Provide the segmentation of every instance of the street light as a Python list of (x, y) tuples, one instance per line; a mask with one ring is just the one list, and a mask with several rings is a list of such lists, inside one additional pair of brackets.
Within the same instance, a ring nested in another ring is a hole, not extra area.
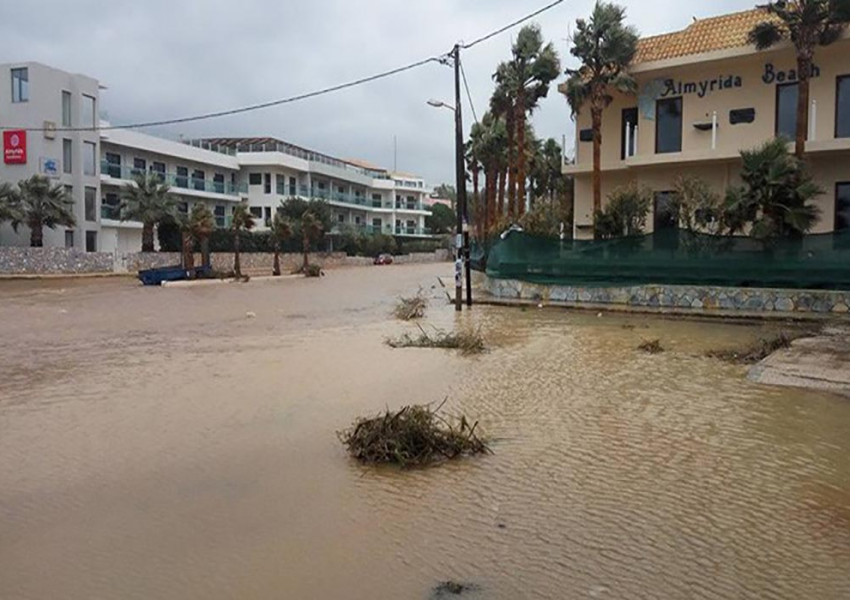
[(433, 99), (429, 99), (427, 102), (428, 105), (437, 108), (446, 108), (454, 112), (456, 111), (455, 107), (447, 103), (437, 100)]

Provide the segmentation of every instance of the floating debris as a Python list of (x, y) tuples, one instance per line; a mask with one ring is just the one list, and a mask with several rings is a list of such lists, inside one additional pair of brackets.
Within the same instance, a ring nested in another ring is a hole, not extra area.
[(660, 343), (660, 340), (656, 339), (652, 340), (645, 340), (640, 344), (638, 345), (637, 349), (647, 353), (654, 354), (660, 353), (664, 351), (664, 349)]
[(413, 336), (408, 333), (396, 338), (386, 340), (387, 345), (394, 348), (407, 348), (411, 347), (422, 348), (434, 348), (457, 349), (464, 355), (481, 353), (487, 350), (484, 340), (479, 330), (466, 329), (458, 332), (445, 332), (437, 329), (431, 336), (419, 325), (420, 332), (419, 336)]
[(421, 318), (424, 316), (427, 305), (427, 300), (424, 296), (421, 288), (415, 296), (406, 298), (401, 297), (393, 312), (394, 316), (401, 320), (409, 320)]

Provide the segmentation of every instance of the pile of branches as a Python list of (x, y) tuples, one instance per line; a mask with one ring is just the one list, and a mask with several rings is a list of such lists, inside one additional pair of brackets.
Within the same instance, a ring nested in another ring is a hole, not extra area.
[(364, 463), (370, 464), (391, 463), (405, 467), (422, 466), (467, 455), (491, 452), (485, 442), (476, 435), (477, 421), (471, 425), (463, 415), (459, 418), (444, 417), (437, 414), (443, 404), (434, 409), (422, 404), (407, 406), (395, 412), (388, 410), (375, 418), (360, 418), (348, 429), (337, 434), (351, 456)]
[(401, 297), (393, 312), (396, 318), (406, 321), (423, 317), (427, 306), (427, 300), (424, 296), (421, 289), (415, 296), (407, 298)]
[(752, 345), (742, 349), (736, 349), (714, 350), (707, 352), (707, 356), (728, 362), (738, 364), (753, 364), (760, 361), (777, 350), (790, 347), (792, 341), (805, 334), (791, 334), (784, 332), (780, 332), (777, 334), (767, 338), (762, 338)]
[(433, 348), (458, 349), (463, 355), (482, 353), (487, 349), (483, 338), (479, 330), (468, 329), (457, 332), (445, 332), (437, 329), (433, 334), (429, 334), (419, 325), (420, 334), (416, 336), (406, 333), (399, 337), (386, 340), (387, 345), (393, 348), (407, 348), (411, 347), (422, 348)]

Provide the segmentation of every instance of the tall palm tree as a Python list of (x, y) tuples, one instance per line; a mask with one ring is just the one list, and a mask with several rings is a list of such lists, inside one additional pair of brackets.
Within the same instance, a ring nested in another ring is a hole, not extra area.
[[(500, 208), (504, 205), (505, 195), (505, 189), (507, 186), (507, 211), (510, 216), (514, 217), (516, 206), (516, 185), (515, 181), (516, 169), (515, 134), (515, 113), (513, 109), (513, 100), (510, 95), (511, 91), (508, 86), (499, 82), (499, 70), (507, 70), (506, 63), (501, 63), (493, 77), (497, 84), (490, 101), (490, 111), (494, 117), (504, 121), (506, 128), (506, 142), (504, 152), (504, 163), (500, 171), (499, 193), (500, 213), (505, 211)], [(507, 79), (506, 75), (500, 78)]]
[(636, 90), (636, 82), (626, 70), (636, 53), (638, 36), (634, 27), (624, 25), (625, 9), (612, 3), (597, 2), (589, 20), (577, 19), (571, 52), (583, 64), (577, 69), (567, 69), (568, 80), (561, 91), (567, 96), (574, 118), (586, 103), (590, 104), (593, 139), (593, 167), (592, 178), (594, 227), (595, 216), (601, 209), (601, 172), (600, 157), (602, 138), (602, 112), (613, 100), (611, 92), (615, 90), (632, 95)]
[(233, 233), (234, 265), (234, 273), (237, 278), (241, 278), (240, 245), (241, 232), (253, 229), (255, 222), (254, 218), (245, 202), (242, 202), (234, 208), (231, 220), (231, 229)]
[(808, 127), (808, 115), (810, 79), (812, 73), (814, 52), (817, 46), (825, 46), (837, 41), (850, 20), (850, 0), (775, 0), (761, 6), (771, 18), (757, 24), (749, 33), (749, 41), (755, 44), (758, 50), (767, 49), (786, 39), (790, 39), (795, 48), (797, 65), (798, 93), (795, 140), (795, 153), (798, 158), (803, 158)]
[(473, 195), (471, 205), (476, 207), (476, 214), (475, 225), (479, 239), (482, 232), (483, 219), (482, 218), (485, 211), (481, 210), (481, 201), (479, 191), (479, 185), (480, 173), (482, 166), (481, 159), (481, 146), (483, 143), (484, 131), (482, 126), (478, 121), (472, 125), (470, 132), (469, 141), (465, 146), (465, 155), (467, 166), (467, 170), (471, 175), (473, 187)]
[(306, 275), (309, 265), (309, 255), (310, 245), (313, 241), (317, 241), (321, 237), (323, 230), (321, 221), (312, 211), (308, 210), (303, 213), (300, 220), (300, 225), (302, 240), (303, 261), (302, 270)]
[(201, 245), (204, 266), (209, 265), (208, 254), (208, 246), (207, 242), (215, 226), (214, 215), (204, 203), (197, 203), (193, 207), (189, 215), (183, 216), (179, 221), (182, 239), (183, 268), (190, 271), (190, 276), (194, 277), (194, 247), (196, 241)]
[(281, 276), (280, 261), (279, 256), (283, 242), (291, 237), (293, 233), (293, 229), (291, 221), (279, 211), (274, 214), (271, 224), (271, 230), (274, 247), (274, 252), (273, 275), (277, 276)]
[(509, 101), (512, 115), (513, 137), (513, 181), (509, 183), (509, 200), (513, 200), (515, 213), (520, 216), (525, 212), (528, 157), (526, 150), (526, 118), (538, 105), (540, 100), (547, 96), (550, 83), (558, 76), (560, 69), (560, 62), (553, 45), (549, 43), (544, 46), (539, 26), (534, 24), (522, 27), (512, 48), (512, 58), (507, 62), (500, 64), (494, 76), (498, 86), (504, 88), (504, 93)]
[(24, 224), (30, 228), (30, 247), (43, 247), (43, 227), (53, 229), (57, 226), (74, 227), (76, 222), (73, 212), (74, 201), (67, 192), (64, 186), (59, 184), (52, 184), (48, 178), (41, 175), (34, 175), (28, 179), (21, 181), (18, 185), (19, 191), (15, 208), (10, 216), (13, 228), (17, 231), (20, 224)]
[(129, 183), (121, 189), (120, 217), (122, 221), (132, 220), (142, 222), (142, 252), (154, 252), (154, 227), (164, 220), (173, 216), (176, 201), (171, 193), (168, 185), (163, 183), (159, 175), (154, 173), (138, 173), (133, 178), (133, 183)]
[(17, 191), (12, 185), (7, 182), (0, 182), (0, 223), (7, 221), (12, 221), (19, 217), (19, 196)]

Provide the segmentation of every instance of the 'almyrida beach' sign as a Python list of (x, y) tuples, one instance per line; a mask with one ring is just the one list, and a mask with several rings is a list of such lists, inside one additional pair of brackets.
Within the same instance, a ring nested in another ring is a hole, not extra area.
[[(660, 79), (659, 91), (657, 97), (663, 98), (694, 94), (700, 98), (705, 97), (709, 93), (743, 87), (743, 79), (740, 75), (729, 74), (727, 75), (719, 75), (715, 78), (692, 81), (679, 80), (672, 78)], [(798, 77), (795, 69), (783, 70), (778, 69), (771, 63), (765, 63), (761, 79), (765, 84), (782, 83), (791, 83), (797, 81)], [(820, 76), (820, 68), (812, 64), (810, 77), (816, 77)]]

